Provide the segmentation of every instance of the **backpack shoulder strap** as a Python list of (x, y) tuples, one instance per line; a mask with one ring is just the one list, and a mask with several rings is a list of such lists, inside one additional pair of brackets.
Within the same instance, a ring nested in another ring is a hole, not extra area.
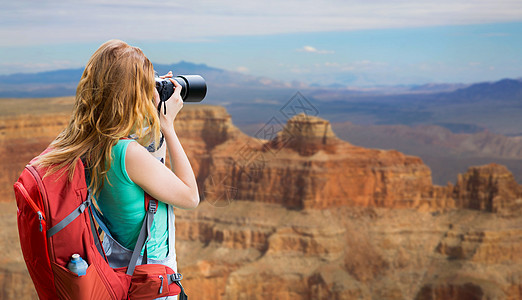
[[(158, 205), (158, 200), (149, 198), (146, 214), (132, 255), (130, 261), (126, 274), (128, 275), (132, 275), (137, 264), (139, 253), (140, 255), (141, 251), (150, 238), (150, 230), (154, 218), (154, 214), (156, 213)], [(146, 248), (145, 250), (142, 263), (147, 261)]]

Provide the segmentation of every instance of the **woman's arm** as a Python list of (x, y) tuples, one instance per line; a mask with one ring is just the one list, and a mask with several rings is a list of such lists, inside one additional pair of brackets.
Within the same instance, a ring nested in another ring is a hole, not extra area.
[[(167, 144), (171, 158), (175, 167), (174, 172), (154, 157), (142, 146), (136, 142), (129, 143), (125, 159), (127, 172), (131, 180), (142, 188), (143, 190), (156, 199), (179, 208), (183, 208), (188, 209), (197, 207), (199, 203), (199, 196), (193, 172), (189, 162), (176, 136), (173, 138), (166, 138)], [(179, 153), (172, 153), (177, 150)], [(178, 144), (179, 148), (175, 146)]]
[[(170, 157), (172, 171), (162, 163), (151, 155), (145, 148), (135, 142), (129, 144), (125, 159), (127, 172), (131, 180), (142, 188), (143, 190), (156, 199), (180, 208), (195, 208), (199, 203), (199, 195), (196, 181), (193, 170), (174, 129), (174, 120), (177, 114), (182, 107), (183, 103), (180, 95), (181, 87), (176, 81), (172, 80), (175, 86), (174, 94), (167, 102), (167, 114), (160, 112), (160, 117), (161, 129), (164, 135)], [(159, 97), (155, 91), (156, 102)]]

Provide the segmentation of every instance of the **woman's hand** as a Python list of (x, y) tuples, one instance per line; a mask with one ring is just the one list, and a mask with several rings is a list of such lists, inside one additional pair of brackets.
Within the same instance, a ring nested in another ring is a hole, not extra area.
[(173, 75), (172, 71), (169, 71), (166, 75), (160, 76), (158, 76), (162, 79), (168, 78), (172, 78), (173, 76)]
[[(183, 101), (181, 97), (181, 93), (182, 87), (178, 82), (172, 79), (172, 73), (171, 71), (166, 75), (159, 77), (164, 79), (167, 78), (173, 83), (174, 87), (174, 91), (170, 98), (166, 101), (165, 106), (161, 104), (160, 111), (160, 116), (159, 114), (161, 129), (164, 135), (171, 133), (174, 129), (174, 121), (177, 115), (183, 106)], [(154, 94), (156, 106), (160, 105), (160, 100), (159, 95), (156, 89), (154, 89)]]

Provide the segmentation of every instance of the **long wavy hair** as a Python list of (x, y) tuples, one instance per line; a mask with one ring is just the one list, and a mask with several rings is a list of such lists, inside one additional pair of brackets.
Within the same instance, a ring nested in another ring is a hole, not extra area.
[(140, 49), (119, 40), (110, 40), (100, 46), (88, 61), (76, 91), (75, 104), (69, 124), (50, 145), (50, 151), (42, 155), (37, 159), (36, 164), (42, 167), (49, 167), (47, 174), (53, 173), (62, 169), (68, 172), (69, 180), (72, 180), (77, 159), (82, 159), (91, 176), (89, 187), (95, 195), (103, 186), (112, 161), (111, 155), (113, 146), (121, 139), (133, 134), (139, 143), (143, 145), (155, 140), (158, 146), (160, 131), (159, 119), (153, 100), (155, 84), (153, 66)]

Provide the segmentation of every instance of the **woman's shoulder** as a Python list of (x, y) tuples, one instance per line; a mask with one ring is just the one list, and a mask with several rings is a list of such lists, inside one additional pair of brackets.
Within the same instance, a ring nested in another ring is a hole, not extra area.
[(113, 147), (113, 152), (117, 155), (121, 155), (125, 156), (125, 155), (129, 148), (133, 148), (133, 145), (139, 145), (135, 140), (131, 139), (120, 139)]
[(127, 167), (135, 165), (140, 166), (147, 161), (152, 157), (146, 148), (134, 140), (125, 140), (125, 142), (118, 142), (118, 145), (120, 145), (122, 153), (124, 154), (125, 160)]
[(123, 139), (119, 139), (115, 146), (126, 146), (133, 143), (134, 141), (137, 145), (137, 143), (134, 139), (126, 138), (121, 138)]

